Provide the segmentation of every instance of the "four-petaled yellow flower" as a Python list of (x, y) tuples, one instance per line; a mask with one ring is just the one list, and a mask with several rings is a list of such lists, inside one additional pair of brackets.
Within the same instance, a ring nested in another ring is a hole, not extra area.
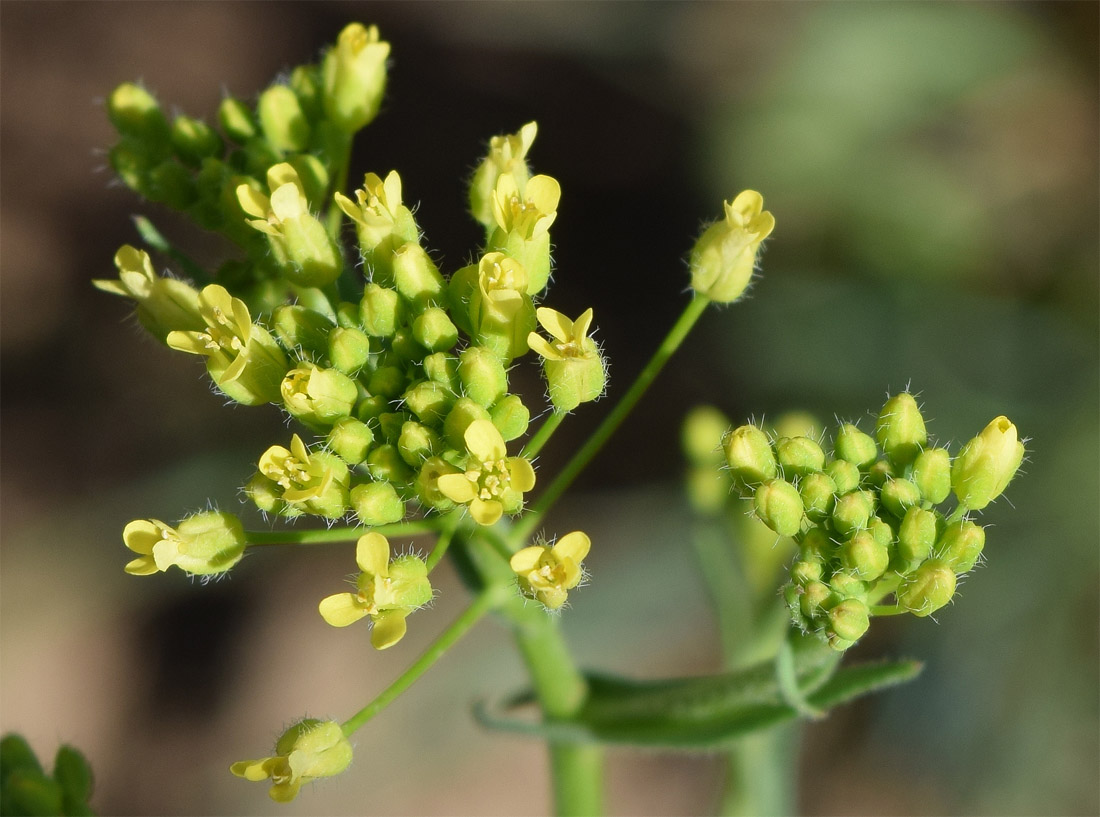
[(247, 306), (241, 299), (233, 297), (222, 285), (213, 284), (205, 287), (199, 294), (199, 313), (206, 327), (197, 331), (172, 330), (166, 337), (167, 344), (177, 350), (207, 357), (207, 370), (219, 388), (229, 397), (243, 404), (252, 405), (279, 400), (279, 386), (288, 367), (284, 354), (266, 329), (253, 323)]
[(546, 545), (535, 545), (522, 549), (513, 555), (510, 562), (513, 571), (517, 574), (519, 587), (524, 596), (538, 601), (552, 611), (562, 607), (567, 598), (568, 591), (576, 587), (584, 577), (582, 562), (590, 550), (590, 538), (580, 530), (564, 535), (553, 547)]
[(754, 270), (757, 252), (762, 242), (774, 229), (775, 219), (771, 213), (763, 210), (763, 198), (757, 191), (745, 190), (731, 202), (724, 203), (725, 218), (707, 229), (699, 239), (692, 252), (690, 262), (692, 285), (696, 292), (716, 302), (727, 303), (737, 300), (747, 288)]
[(509, 175), (515, 180), (518, 190), (522, 193), (529, 177), (526, 156), (537, 134), (537, 123), (529, 122), (516, 133), (496, 136), (490, 139), (489, 153), (477, 168), (471, 180), (469, 193), (471, 213), (482, 225), (491, 230), (494, 222), (492, 199), (498, 180), (503, 175)]
[(528, 275), (527, 294), (534, 296), (544, 289), (550, 276), (550, 244), (549, 229), (556, 218), (560, 195), (560, 186), (553, 177), (542, 175), (531, 177), (521, 191), (515, 177), (509, 174), (498, 177), (492, 200), (493, 215), (496, 225), (487, 242), (487, 250), (502, 252), (516, 259), (525, 269)]
[(114, 262), (119, 271), (118, 280), (96, 279), (92, 283), (100, 290), (130, 298), (136, 302), (136, 312), (139, 322), (163, 343), (170, 331), (177, 330), (200, 330), (204, 324), (200, 311), (199, 293), (185, 282), (156, 275), (148, 253), (125, 244), (115, 255)]
[(156, 519), (134, 520), (124, 528), (123, 537), (125, 545), (140, 556), (125, 565), (125, 571), (132, 575), (147, 575), (166, 570), (173, 565), (192, 575), (211, 575), (226, 572), (242, 558), (246, 545), (246, 538), (241, 522), (232, 514), (210, 511), (197, 514), (184, 520), (175, 529)]
[(552, 337), (552, 342), (533, 332), (527, 338), (528, 346), (544, 359), (544, 370), (547, 378), (549, 395), (556, 410), (560, 412), (571, 411), (581, 403), (594, 400), (602, 395), (606, 382), (606, 371), (602, 357), (594, 340), (587, 335), (593, 316), (593, 309), (588, 309), (573, 321), (553, 309), (541, 307), (537, 310), (538, 321)]
[(469, 453), (466, 461), (464, 473), (440, 475), (437, 481), (439, 491), (456, 503), (468, 505), (471, 516), (481, 525), (492, 525), (500, 519), (504, 512), (516, 513), (522, 505), (522, 494), (532, 489), (535, 483), (534, 469), (528, 460), (518, 457), (508, 457), (503, 437), (490, 420), (480, 419), (469, 424), (463, 436)]
[(338, 518), (347, 512), (349, 497), (349, 474), (347, 466), (336, 456), (323, 451), (310, 452), (297, 434), (292, 437), (290, 449), (277, 445), (271, 447), (259, 458), (258, 473), (245, 490), (261, 509), (287, 516), (311, 513), (330, 518)]
[(406, 616), (432, 599), (432, 589), (427, 576), (427, 567), (423, 560), (410, 554), (390, 559), (390, 548), (386, 536), (371, 531), (357, 541), (356, 560), (361, 572), (357, 580), (357, 592), (336, 594), (325, 598), (319, 603), (319, 611), (326, 622), (335, 627), (347, 626), (369, 615), (372, 621), (371, 642), (375, 648), (381, 650), (396, 644), (406, 633)]
[(352, 749), (339, 724), (333, 721), (322, 721), (315, 719), (305, 719), (290, 727), (277, 741), (274, 756), (234, 763), (230, 768), (232, 774), (254, 782), (269, 779), (273, 782), (268, 795), (277, 802), (290, 802), (296, 797), (302, 785), (316, 778), (333, 776), (345, 770), (352, 760)]

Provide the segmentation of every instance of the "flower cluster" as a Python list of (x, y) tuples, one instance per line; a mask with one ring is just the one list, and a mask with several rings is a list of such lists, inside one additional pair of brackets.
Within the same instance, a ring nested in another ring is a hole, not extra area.
[[(792, 537), (799, 547), (784, 593), (794, 620), (805, 632), (813, 632), (839, 651), (849, 648), (868, 630), (870, 617), (905, 612), (927, 617), (953, 598), (958, 578), (978, 564), (985, 542), (985, 530), (968, 517), (999, 497), (1020, 466), (1025, 452), (1014, 425), (1004, 416), (995, 419), (953, 458), (947, 448), (930, 445), (922, 414), (912, 394), (901, 393), (890, 398), (879, 413), (873, 436), (848, 423), (836, 430), (830, 456), (812, 436), (770, 436), (757, 425), (743, 425), (725, 434), (722, 450), (735, 486), (751, 497), (755, 516), (779, 536)], [(954, 508), (940, 507), (954, 495)]]

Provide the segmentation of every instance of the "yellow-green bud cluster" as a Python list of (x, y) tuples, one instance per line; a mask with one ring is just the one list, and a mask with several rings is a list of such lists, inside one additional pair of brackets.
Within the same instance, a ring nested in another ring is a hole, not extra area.
[[(880, 411), (873, 436), (848, 423), (836, 430), (829, 455), (811, 435), (775, 436), (752, 424), (727, 432), (722, 447), (733, 484), (743, 495), (751, 495), (755, 515), (777, 535), (794, 538), (799, 547), (784, 594), (797, 624), (842, 651), (861, 638), (875, 612), (906, 612), (926, 617), (947, 604), (954, 595), (958, 576), (971, 570), (979, 561), (985, 542), (985, 531), (966, 515), (982, 508), (1001, 493), (1018, 468), (1024, 453), (1012, 423), (1000, 416), (963, 448), (954, 461), (946, 448), (930, 446), (922, 414), (912, 394), (901, 393), (890, 398)], [(955, 508), (940, 507), (954, 491)], [(882, 603), (893, 595), (895, 605)]]

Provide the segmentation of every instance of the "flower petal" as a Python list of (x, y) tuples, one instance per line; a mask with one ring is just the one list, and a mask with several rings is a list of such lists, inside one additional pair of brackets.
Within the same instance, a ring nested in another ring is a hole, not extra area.
[(335, 627), (345, 627), (357, 621), (367, 615), (366, 610), (357, 603), (357, 597), (350, 593), (341, 593), (324, 598), (319, 604), (318, 608), (321, 615), (328, 624)]
[(573, 326), (573, 337), (575, 341), (579, 343), (587, 336), (593, 317), (593, 309), (589, 308), (578, 317)]
[(470, 513), (477, 523), (484, 526), (489, 526), (497, 522), (503, 516), (503, 507), (502, 503), (496, 500), (483, 500), (479, 497), (475, 497), (469, 505)]
[(393, 610), (383, 612), (373, 618), (373, 626), (371, 634), (371, 643), (377, 650), (382, 650), (394, 645), (404, 637), (407, 629), (404, 611)]
[(519, 574), (527, 573), (537, 568), (547, 549), (541, 546), (530, 546), (520, 550), (513, 555), (510, 560), (510, 565), (513, 571)]
[(518, 457), (514, 457), (508, 459), (508, 466), (511, 485), (512, 489), (521, 493), (529, 491), (534, 487), (536, 480), (535, 473), (532, 465), (528, 460)]
[(445, 496), (455, 502), (461, 504), (469, 503), (476, 495), (476, 489), (474, 483), (467, 478), (463, 472), (456, 474), (443, 474), (438, 477), (437, 484), (439, 491)]
[(567, 342), (573, 338), (573, 322), (560, 312), (546, 307), (539, 307), (536, 312), (539, 323), (558, 341)]
[(499, 431), (489, 419), (478, 419), (471, 423), (465, 431), (464, 436), (468, 451), (476, 458), (482, 461), (494, 461), (504, 458), (507, 452), (505, 443)]
[(578, 565), (583, 561), (590, 549), (591, 543), (589, 537), (581, 531), (574, 531), (560, 538), (552, 550), (559, 559), (568, 558)]
[(356, 550), (356, 561), (362, 572), (370, 576), (387, 577), (390, 552), (389, 543), (385, 536), (376, 532), (371, 532), (364, 535), (358, 540)]
[(550, 360), (560, 360), (564, 358), (546, 339), (534, 332), (530, 332), (528, 336), (527, 341), (529, 348), (545, 359)]

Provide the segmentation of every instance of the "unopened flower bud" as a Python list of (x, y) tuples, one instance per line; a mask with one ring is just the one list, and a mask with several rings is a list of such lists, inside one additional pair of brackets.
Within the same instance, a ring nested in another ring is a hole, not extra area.
[[(831, 645), (840, 649), (846, 649), (864, 635), (869, 627), (870, 614), (866, 604), (858, 599), (845, 599), (828, 611), (828, 633)], [(844, 643), (834, 643), (834, 639), (839, 641)]]
[(457, 374), (457, 359), (444, 352), (438, 352), (426, 356), (422, 362), (425, 373), (428, 379), (439, 384), (452, 391), (460, 391), (460, 384)]
[(860, 468), (867, 468), (874, 462), (878, 452), (874, 439), (869, 435), (860, 431), (854, 424), (845, 424), (838, 430), (834, 443), (834, 453), (837, 459), (850, 463)]
[(414, 242), (408, 242), (395, 251), (393, 258), (393, 271), (395, 287), (402, 297), (417, 311), (424, 309), (432, 302), (437, 302), (441, 299), (445, 289), (445, 283), (441, 274), (424, 249)]
[(808, 582), (803, 588), (799, 600), (800, 613), (811, 620), (818, 616), (823, 606), (831, 595), (831, 591), (828, 585), (820, 581)]
[(504, 397), (491, 407), (490, 413), (491, 421), (506, 442), (517, 439), (525, 434), (528, 428), (530, 420), (530, 412), (518, 394), (511, 394)]
[(857, 599), (863, 601), (867, 598), (868, 587), (865, 582), (848, 570), (836, 570), (830, 580), (829, 586), (833, 594), (842, 599)]
[(883, 450), (893, 463), (901, 468), (915, 460), (927, 442), (927, 434), (923, 417), (913, 395), (907, 392), (902, 392), (890, 398), (882, 408), (876, 424), (876, 437)]
[(823, 472), (809, 474), (800, 481), (799, 488), (807, 516), (812, 521), (819, 524), (829, 517), (833, 507), (837, 488), (833, 479)]
[(790, 571), (791, 579), (798, 584), (802, 585), (806, 585), (812, 582), (820, 582), (823, 576), (824, 570), (822, 562), (815, 560), (796, 560), (791, 564)]
[(276, 335), (285, 347), (292, 350), (299, 350), (314, 358), (322, 356), (327, 350), (329, 333), (333, 330), (333, 323), (327, 316), (317, 311), (298, 304), (285, 304), (276, 308), (272, 314), (271, 323)]
[(346, 133), (351, 134), (368, 124), (377, 114), (386, 84), (386, 60), (390, 51), (390, 44), (380, 40), (377, 26), (366, 27), (359, 23), (351, 23), (344, 28), (338, 36), (336, 44), (325, 55), (322, 63), (323, 103), (326, 116)]
[(800, 477), (819, 472), (825, 467), (825, 455), (820, 446), (813, 440), (807, 437), (779, 438), (775, 444), (775, 450), (777, 459), (785, 477), (790, 480)]
[(832, 556), (835, 546), (821, 527), (811, 527), (803, 536), (800, 543), (801, 558), (805, 560), (828, 561)]
[(408, 385), (406, 375), (400, 367), (394, 366), (380, 366), (370, 376), (368, 387), (371, 394), (388, 399), (393, 399), (401, 395)]
[(1019, 442), (1015, 425), (1002, 415), (990, 422), (983, 431), (964, 446), (952, 465), (951, 477), (952, 487), (961, 505), (972, 510), (980, 510), (1001, 495), (1021, 465), (1025, 451), (1023, 444)]
[(365, 333), (358, 329), (337, 327), (329, 334), (328, 343), (328, 355), (334, 369), (350, 376), (356, 375), (368, 362), (370, 358), (370, 339)]
[(218, 120), (223, 130), (228, 137), (239, 144), (243, 144), (254, 138), (258, 132), (256, 123), (252, 113), (248, 106), (240, 100), (232, 97), (225, 97), (218, 107)]
[(430, 380), (424, 380), (409, 388), (404, 394), (403, 398), (407, 407), (424, 423), (435, 427), (441, 423), (454, 402), (454, 396), (445, 386)]
[(385, 482), (371, 482), (352, 486), (350, 496), (351, 506), (361, 524), (370, 527), (398, 522), (405, 517), (405, 506), (391, 483)]
[(174, 159), (168, 159), (154, 166), (148, 174), (145, 192), (149, 198), (177, 210), (186, 210), (196, 203), (199, 196), (198, 189), (191, 172), (178, 161)]
[(397, 445), (399, 453), (404, 461), (411, 466), (418, 469), (423, 461), (437, 452), (441, 449), (441, 442), (438, 434), (420, 423), (409, 421), (403, 424)]
[(771, 213), (763, 210), (763, 197), (755, 191), (748, 190), (739, 194), (733, 201), (724, 204), (725, 218), (707, 229), (697, 241), (690, 258), (691, 284), (697, 293), (717, 302), (726, 303), (736, 301), (747, 289), (753, 273), (760, 244), (774, 229), (775, 220)]
[(903, 518), (898, 531), (897, 550), (899, 556), (908, 567), (914, 566), (927, 559), (936, 540), (937, 518), (934, 512), (916, 507), (910, 507)]
[(868, 491), (856, 491), (837, 497), (831, 516), (833, 526), (842, 537), (848, 538), (858, 531), (867, 528), (874, 514), (875, 506), (873, 494)]
[(912, 481), (916, 484), (924, 501), (934, 504), (939, 504), (945, 500), (951, 491), (951, 464), (948, 450), (941, 448), (931, 448), (921, 452), (913, 463), (911, 477)]
[(396, 446), (389, 443), (374, 446), (368, 454), (366, 464), (371, 477), (380, 482), (391, 483), (395, 485), (406, 485), (414, 474), (401, 457)]
[(374, 283), (368, 283), (365, 287), (360, 306), (360, 317), (363, 328), (370, 336), (385, 338), (392, 337), (401, 321), (403, 311), (398, 293), (392, 289), (386, 288)]
[(804, 513), (803, 504), (797, 488), (782, 479), (773, 479), (763, 483), (757, 488), (754, 495), (754, 508), (757, 516), (772, 530), (782, 536), (794, 536), (800, 529)]
[(733, 430), (724, 440), (723, 447), (732, 475), (737, 482), (746, 486), (752, 486), (778, 476), (778, 466), (773, 449), (767, 437), (762, 430), (752, 425), (743, 425)]
[(349, 416), (358, 396), (358, 389), (354, 381), (335, 369), (326, 369), (304, 362), (288, 372), (281, 385), (281, 390), (284, 406), (291, 415), (308, 426), (317, 429), (328, 429), (340, 418)]
[(859, 487), (861, 477), (858, 467), (854, 464), (842, 459), (830, 461), (826, 466), (825, 471), (833, 480), (837, 487), (836, 492), (840, 494), (850, 493)]
[(273, 85), (264, 91), (260, 96), (257, 108), (261, 127), (268, 143), (277, 151), (281, 153), (303, 151), (309, 146), (310, 126), (303, 112), (299, 101), (292, 89), (284, 85)]
[(444, 420), (443, 427), (445, 441), (451, 448), (461, 451), (465, 446), (465, 433), (470, 424), (477, 420), (491, 419), (490, 412), (479, 404), (467, 397), (460, 397), (456, 401)]
[(507, 391), (508, 379), (504, 365), (499, 357), (487, 349), (477, 346), (470, 346), (459, 355), (458, 375), (462, 388), (463, 394), (484, 407), (488, 407), (496, 403)]
[(983, 528), (968, 519), (947, 526), (935, 547), (936, 557), (958, 574), (969, 572), (977, 564), (985, 545), (985, 533)]
[(889, 552), (868, 530), (862, 530), (857, 532), (841, 546), (841, 563), (855, 576), (862, 581), (869, 582), (881, 577), (889, 565)]
[(122, 136), (131, 138), (150, 159), (161, 158), (167, 155), (170, 131), (167, 121), (155, 97), (143, 88), (131, 83), (123, 83), (114, 89), (107, 100), (107, 112), (112, 123)]
[(948, 603), (953, 596), (956, 588), (956, 574), (948, 565), (939, 560), (934, 559), (925, 562), (913, 573), (905, 579), (897, 592), (898, 603), (910, 612), (919, 617), (928, 616)]
[(454, 346), (458, 339), (458, 330), (445, 311), (438, 307), (432, 307), (419, 314), (413, 323), (412, 330), (414, 338), (424, 347), (430, 351), (437, 352), (449, 350)]
[(867, 472), (867, 480), (873, 487), (881, 489), (886, 483), (890, 479), (896, 475), (896, 471), (894, 467), (888, 459), (880, 459), (871, 465)]
[(369, 426), (357, 419), (350, 417), (344, 417), (336, 422), (327, 437), (328, 447), (350, 465), (356, 465), (363, 462), (366, 458), (374, 439), (374, 435)]
[(171, 140), (177, 155), (184, 161), (195, 166), (199, 165), (203, 158), (221, 155), (223, 147), (221, 137), (207, 124), (201, 120), (181, 115), (174, 119), (171, 130)]
[(882, 505), (899, 520), (903, 518), (910, 507), (919, 505), (921, 498), (920, 491), (916, 485), (909, 480), (898, 478), (890, 478), (884, 483), (880, 491), (880, 500)]

